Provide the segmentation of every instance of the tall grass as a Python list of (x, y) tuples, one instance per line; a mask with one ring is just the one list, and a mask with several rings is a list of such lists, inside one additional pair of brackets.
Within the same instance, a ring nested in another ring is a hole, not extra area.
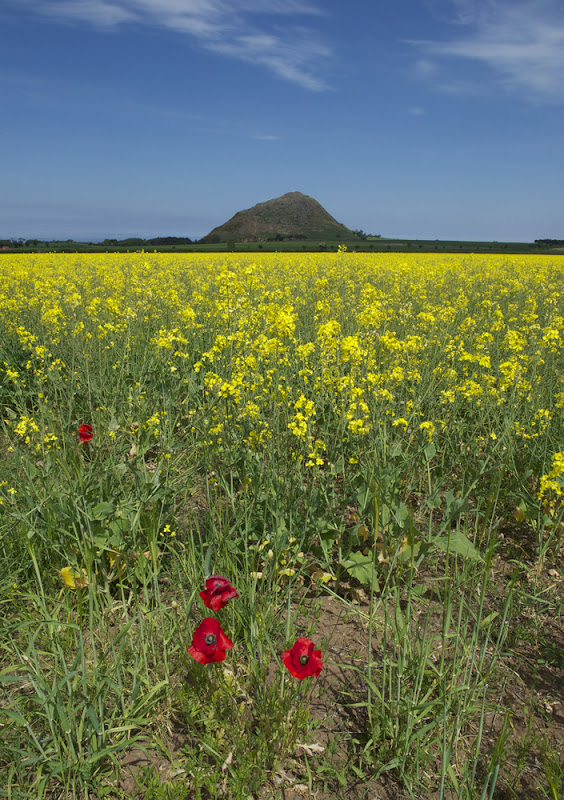
[[(501, 702), (509, 646), (526, 570), (532, 563), (531, 608), (539, 614), (545, 597), (543, 579), (562, 546), (562, 410), (564, 406), (562, 264), (547, 257), (484, 258), (371, 256), (342, 252), (332, 255), (191, 255), (5, 256), (2, 260), (0, 366), (4, 458), (0, 467), (3, 607), (0, 668), (4, 722), (0, 737), (0, 759), (5, 775), (0, 796), (26, 798), (119, 796), (120, 759), (134, 746), (160, 752), (162, 762), (176, 759), (175, 784), (191, 796), (249, 797), (272, 779), (315, 728), (307, 700), (317, 681), (297, 682), (286, 673), (279, 657), (298, 635), (316, 638), (315, 598), (324, 595), (356, 616), (363, 629), (364, 665), (351, 668), (348, 689), (332, 685), (335, 709), (354, 709), (358, 728), (350, 739), (354, 769), (373, 780), (392, 775), (407, 797), (492, 798), (506, 759), (512, 719)], [(240, 596), (221, 612), (222, 625), (236, 644), (225, 662), (202, 667), (186, 653), (195, 627), (206, 614), (197, 593), (214, 572), (228, 575)], [(327, 762), (316, 776), (306, 755), (300, 762), (310, 788), (329, 770), (337, 787), (349, 779)], [(514, 559), (503, 572), (494, 567), (507, 544)], [(92, 441), (79, 441), (79, 424), (93, 425)], [(138, 777), (147, 793), (161, 791), (147, 775)], [(350, 604), (358, 588), (366, 592), (368, 606)], [(531, 551), (516, 556), (524, 535)]]

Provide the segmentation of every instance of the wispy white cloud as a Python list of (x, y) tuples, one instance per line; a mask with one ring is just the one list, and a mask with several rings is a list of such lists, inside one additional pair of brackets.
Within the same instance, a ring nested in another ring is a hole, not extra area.
[(292, 18), (308, 16), (319, 17), (325, 12), (309, 0), (8, 0), (13, 4), (17, 3), (51, 20), (76, 23), (80, 22), (107, 29), (117, 30), (126, 24), (157, 26), (190, 36), (200, 47), (227, 57), (255, 64), (268, 70), (278, 77), (312, 91), (321, 91), (329, 88), (322, 74), (322, 66), (332, 55), (331, 49), (322, 42), (315, 27), (304, 28), (295, 24)]
[(313, 91), (321, 91), (328, 88), (326, 82), (312, 71), (310, 65), (330, 56), (330, 50), (309, 36), (307, 31), (297, 30), (291, 39), (268, 33), (255, 32), (237, 33), (232, 36), (219, 39), (208, 43), (209, 48), (219, 53), (252, 63), (263, 65), (280, 77)]
[(53, 19), (62, 18), (69, 20), (84, 21), (100, 27), (111, 28), (124, 22), (134, 21), (136, 17), (130, 10), (115, 3), (107, 2), (103, 0), (79, 0), (75, 3), (64, 0), (56, 2), (44, 2), (37, 9), (42, 14)]
[[(485, 66), (493, 77), (488, 89), (497, 87), (526, 96), (530, 101), (564, 101), (564, 6), (560, 0), (456, 0), (450, 0), (454, 34), (452, 38), (442, 41), (411, 41), (420, 53), (416, 69), (418, 77), (431, 80), (438, 89), (463, 92), (484, 90), (486, 84), (469, 81), (466, 75), (461, 78), (452, 72), (455, 62)], [(448, 60), (449, 76), (445, 75)]]
[(275, 135), (267, 134), (257, 134), (250, 137), (252, 138), (261, 141), (279, 141), (280, 137)]

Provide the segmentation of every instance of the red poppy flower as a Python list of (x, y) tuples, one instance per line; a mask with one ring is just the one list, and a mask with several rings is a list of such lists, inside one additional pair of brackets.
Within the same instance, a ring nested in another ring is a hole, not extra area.
[(318, 676), (322, 669), (323, 663), (321, 659), (321, 650), (314, 650), (314, 644), (310, 639), (303, 637), (299, 637), (296, 641), (292, 648), (282, 653), (282, 658), (285, 665), (291, 674), (295, 677), (301, 680), (307, 677)]
[(93, 437), (93, 429), (91, 425), (87, 424), (81, 424), (78, 429), (78, 434), (81, 442), (86, 442), (90, 441)]
[(208, 617), (204, 619), (195, 631), (193, 637), (192, 644), (187, 650), (195, 660), (202, 664), (207, 664), (213, 662), (220, 662), (224, 660), (226, 656), (225, 651), (232, 648), (233, 644), (223, 631), (219, 622), (217, 619)]
[(223, 577), (219, 575), (214, 575), (206, 579), (206, 589), (199, 592), (200, 596), (203, 600), (206, 607), (211, 609), (216, 612), (225, 606), (230, 600), (239, 596), (237, 591), (231, 585), (229, 579)]

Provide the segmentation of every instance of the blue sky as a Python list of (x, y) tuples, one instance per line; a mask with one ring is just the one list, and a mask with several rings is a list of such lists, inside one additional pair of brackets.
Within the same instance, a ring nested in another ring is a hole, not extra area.
[(199, 238), (240, 210), (293, 190), (309, 194), (345, 225), (385, 236), (514, 241), (564, 237), (564, 2), (558, 0), (234, 0), (0, 0), (0, 153), (0, 237), (96, 239), (107, 237), (178, 235)]

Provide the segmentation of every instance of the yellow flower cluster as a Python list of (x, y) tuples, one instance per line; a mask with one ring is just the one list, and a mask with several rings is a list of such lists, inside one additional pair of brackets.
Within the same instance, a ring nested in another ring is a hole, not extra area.
[(552, 495), (551, 505), (554, 505), (556, 498), (561, 498), (563, 494), (564, 482), (564, 452), (557, 452), (554, 456), (552, 461), (551, 470), (546, 474), (541, 476), (538, 494), (538, 499), (543, 499), (548, 495)]
[[(0, 349), (0, 379), (5, 399), (26, 391), (46, 408), (56, 406), (61, 391), (122, 393), (96, 402), (112, 418), (130, 408), (130, 419), (118, 420), (123, 431), (136, 420), (157, 439), (162, 433), (167, 401), (177, 408), (203, 447), (259, 452), (278, 447), (307, 468), (322, 469), (342, 454), (353, 464), (369, 438), (380, 430), (426, 445), (441, 436), (460, 439), (462, 424), (473, 418), (474, 441), (485, 447), (497, 445), (503, 435), (528, 443), (560, 430), (564, 396), (563, 342), (564, 336), (564, 261), (556, 256), (509, 256), (361, 254), (341, 251), (335, 254), (204, 254), (4, 255), (0, 260), (0, 322), (4, 344)], [(21, 408), (13, 432), (26, 442), (47, 428), (38, 424), (33, 404)], [(161, 400), (157, 408), (145, 405), (160, 396), (144, 392), (158, 380)]]

